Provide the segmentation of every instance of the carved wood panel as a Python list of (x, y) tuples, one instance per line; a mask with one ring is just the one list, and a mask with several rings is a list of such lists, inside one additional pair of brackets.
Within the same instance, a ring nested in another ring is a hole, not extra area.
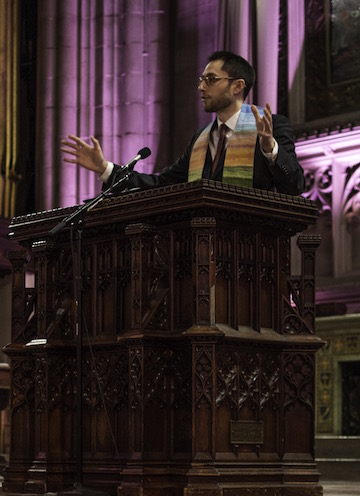
[[(270, 469), (273, 487), (284, 489), (284, 474), (295, 484), (316, 488), (318, 476), (311, 461), (313, 437), (313, 356), (320, 343), (313, 334), (314, 260), (317, 238), (304, 238), (299, 244), (302, 255), (301, 274), (294, 279), (289, 275), (291, 235), (314, 216), (315, 207), (305, 199), (282, 199), (265, 192), (241, 192), (208, 184), (208, 188), (186, 184), (170, 191), (164, 187), (160, 208), (153, 203), (154, 191), (140, 193), (121, 210), (123, 199), (109, 201), (107, 214), (91, 211), (82, 248), (84, 331), (82, 366), (83, 456), (85, 483), (120, 495), (172, 492), (194, 494), (203, 487), (216, 495), (229, 486), (234, 493), (252, 482), (249, 473), (266, 486)], [(37, 492), (56, 491), (74, 481), (76, 464), (74, 444), (76, 387), (74, 277), (70, 239), (64, 233), (57, 243), (41, 242), (34, 253), (37, 286), (29, 300), (23, 280), (26, 257), (14, 257), (15, 279), (13, 290), (15, 338), (6, 351), (13, 360), (12, 385), (15, 393), (12, 406), (13, 435), (15, 443), (4, 482), (6, 490)], [(231, 425), (243, 425), (262, 429), (260, 441), (230, 438)], [(38, 236), (25, 223), (20, 230), (27, 239)], [(284, 453), (300, 453), (301, 464), (283, 458)], [(24, 425), (34, 427), (22, 437), (17, 437)], [(184, 198), (184, 188), (193, 202), (189, 208)], [(302, 435), (294, 436), (295, 426), (301, 425)], [(287, 327), (288, 319), (296, 323)]]

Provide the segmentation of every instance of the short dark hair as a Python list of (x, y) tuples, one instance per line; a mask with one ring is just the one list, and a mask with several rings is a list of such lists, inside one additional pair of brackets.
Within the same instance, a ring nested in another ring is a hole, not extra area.
[(223, 62), (222, 70), (226, 71), (230, 77), (238, 79), (244, 79), (245, 83), (244, 94), (244, 99), (246, 98), (252, 87), (255, 81), (255, 70), (248, 61), (239, 55), (233, 53), (228, 51), (217, 51), (208, 56), (208, 62), (210, 62), (218, 60), (222, 60)]

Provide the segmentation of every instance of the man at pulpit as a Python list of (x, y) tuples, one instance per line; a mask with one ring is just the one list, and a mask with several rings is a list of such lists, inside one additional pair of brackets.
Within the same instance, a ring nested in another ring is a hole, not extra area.
[[(136, 188), (144, 189), (195, 180), (204, 178), (231, 184), (268, 190), (293, 195), (301, 194), (304, 189), (304, 178), (303, 171), (296, 157), (292, 129), (288, 119), (283, 116), (272, 114), (269, 103), (263, 108), (245, 103), (246, 98), (255, 81), (255, 72), (252, 66), (242, 57), (227, 51), (218, 51), (209, 56), (208, 63), (199, 79), (198, 87), (205, 112), (216, 113), (216, 119), (193, 135), (184, 153), (171, 165), (158, 174), (146, 174), (133, 171), (128, 179), (121, 184), (121, 190)], [(61, 150), (67, 154), (64, 159), (67, 162), (77, 164), (95, 172), (104, 183), (104, 189), (111, 183), (120, 166), (105, 160), (99, 141), (93, 137), (91, 146), (78, 137), (69, 135), (67, 140), (62, 140)]]

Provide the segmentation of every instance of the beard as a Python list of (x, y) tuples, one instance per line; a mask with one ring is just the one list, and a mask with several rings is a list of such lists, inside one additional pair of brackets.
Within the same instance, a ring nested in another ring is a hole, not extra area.
[(223, 94), (223, 95), (215, 97), (209, 97), (204, 100), (203, 101), (203, 105), (205, 112), (212, 113), (217, 113), (229, 107), (232, 102), (232, 100), (229, 94)]

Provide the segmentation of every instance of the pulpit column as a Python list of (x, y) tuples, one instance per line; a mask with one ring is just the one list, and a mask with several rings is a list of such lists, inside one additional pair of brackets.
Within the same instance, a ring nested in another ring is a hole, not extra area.
[(191, 221), (191, 225), (193, 232), (193, 281), (195, 309), (193, 325), (200, 325), (215, 326), (215, 281), (216, 273), (214, 244), (216, 223), (215, 218), (211, 217), (194, 217)]
[(126, 227), (125, 234), (130, 238), (131, 246), (131, 329), (141, 329), (146, 308), (146, 304), (149, 297), (150, 291), (149, 285), (150, 283), (150, 275), (152, 268), (152, 249), (154, 232), (153, 227), (145, 224), (140, 223), (130, 225)]
[(27, 296), (25, 284), (25, 276), (26, 266), (29, 262), (31, 258), (30, 253), (26, 250), (8, 251), (8, 258), (12, 266), (12, 340), (22, 338), (25, 342), (24, 332), (27, 315), (26, 311), (27, 305)]
[(301, 252), (301, 286), (302, 290), (301, 295), (301, 307), (304, 317), (304, 319), (308, 324), (311, 329), (315, 329), (315, 294), (316, 290), (315, 285), (315, 258), (316, 251), (319, 246), (321, 241), (320, 236), (316, 235), (300, 235), (297, 240), (297, 244)]
[(26, 427), (34, 424), (34, 358), (25, 350), (24, 345), (26, 341), (26, 326), (29, 315), (28, 295), (25, 285), (25, 276), (26, 266), (31, 259), (29, 251), (25, 250), (8, 251), (8, 257), (12, 265), (12, 341), (16, 342), (16, 346), (8, 345), (5, 350), (11, 360), (11, 388), (10, 401), (11, 441), (10, 464), (5, 468), (6, 480), (2, 485), (3, 491), (9, 491), (22, 492), (24, 487), (24, 480), (27, 476), (27, 472), (33, 460), (34, 454), (34, 430)]
[(198, 496), (204, 494), (211, 496), (221, 496), (223, 492), (220, 486), (220, 473), (215, 465), (216, 443), (216, 348), (219, 339), (224, 333), (210, 328), (195, 326), (184, 333), (190, 337), (192, 344), (192, 460), (191, 467), (187, 473), (188, 484), (184, 489), (184, 496)]

